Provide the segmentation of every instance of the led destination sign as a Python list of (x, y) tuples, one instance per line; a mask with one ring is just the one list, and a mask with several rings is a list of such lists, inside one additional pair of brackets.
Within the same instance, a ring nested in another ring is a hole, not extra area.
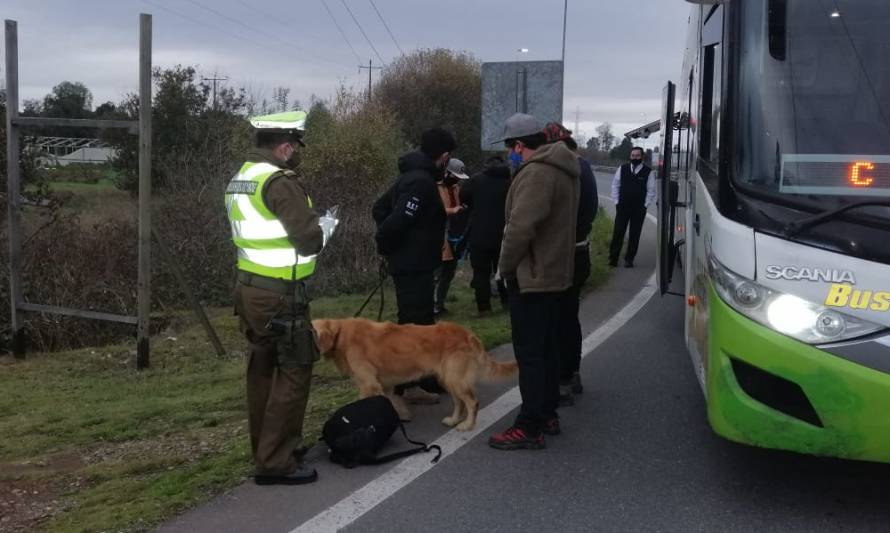
[(780, 193), (835, 195), (878, 196), (890, 196), (890, 156), (884, 155), (811, 154), (787, 154), (782, 156)]

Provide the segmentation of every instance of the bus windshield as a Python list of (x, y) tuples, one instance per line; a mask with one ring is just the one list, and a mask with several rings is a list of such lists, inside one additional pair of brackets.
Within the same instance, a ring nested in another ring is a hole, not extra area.
[[(791, 200), (795, 198), (830, 209), (866, 199), (890, 199), (890, 32), (890, 0), (747, 0), (739, 3), (742, 28), (739, 62), (738, 140), (735, 179), (750, 187)], [(870, 207), (859, 211), (890, 220), (890, 207)]]

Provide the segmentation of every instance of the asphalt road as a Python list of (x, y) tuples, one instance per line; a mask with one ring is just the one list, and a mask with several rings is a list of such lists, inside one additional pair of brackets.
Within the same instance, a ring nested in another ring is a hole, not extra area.
[[(742, 532), (890, 531), (890, 466), (819, 458), (736, 445), (713, 435), (706, 421), (703, 400), (683, 340), (683, 299), (655, 296), (630, 320), (585, 358), (581, 366), (585, 389), (575, 406), (561, 409), (563, 435), (548, 438), (546, 450), (509, 452), (491, 450), (485, 443), (490, 432), (506, 427), (515, 415), (513, 411), (352, 522), (347, 532), (439, 531), (599, 531)], [(320, 448), (313, 452), (322, 479), (315, 485), (300, 487), (257, 487), (248, 483), (160, 528), (164, 531), (290, 531), (342, 499), (348, 501), (354, 491), (400, 465), (346, 469), (327, 463)], [(601, 326), (648, 282), (654, 266), (654, 227), (647, 222), (636, 269), (618, 268), (605, 287), (585, 298), (581, 309), (585, 334)], [(413, 437), (432, 440), (446, 433), (438, 421), (450, 408), (446, 405), (416, 408), (416, 420), (408, 428)], [(480, 386), (483, 407), (515, 384)], [(510, 357), (509, 345), (496, 351), (498, 357)], [(600, 193), (608, 194), (607, 179), (600, 179)], [(394, 438), (393, 449), (403, 445)]]

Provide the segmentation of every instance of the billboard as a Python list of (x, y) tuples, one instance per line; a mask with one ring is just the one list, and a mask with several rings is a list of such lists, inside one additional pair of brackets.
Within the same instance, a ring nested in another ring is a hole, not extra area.
[(481, 147), (482, 151), (500, 150), (502, 146), (492, 145), (492, 141), (501, 137), (506, 119), (518, 112), (534, 115), (542, 124), (552, 121), (563, 121), (563, 62), (558, 61), (487, 62), (482, 64), (481, 73), (482, 90), (481, 101)]

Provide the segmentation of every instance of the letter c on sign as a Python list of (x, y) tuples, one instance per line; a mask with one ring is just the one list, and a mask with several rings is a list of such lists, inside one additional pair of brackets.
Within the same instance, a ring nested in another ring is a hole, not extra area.
[(874, 163), (862, 161), (856, 161), (850, 168), (850, 173), (849, 177), (851, 184), (855, 187), (868, 187), (874, 182), (873, 178), (861, 175), (861, 169), (870, 170), (874, 170)]

